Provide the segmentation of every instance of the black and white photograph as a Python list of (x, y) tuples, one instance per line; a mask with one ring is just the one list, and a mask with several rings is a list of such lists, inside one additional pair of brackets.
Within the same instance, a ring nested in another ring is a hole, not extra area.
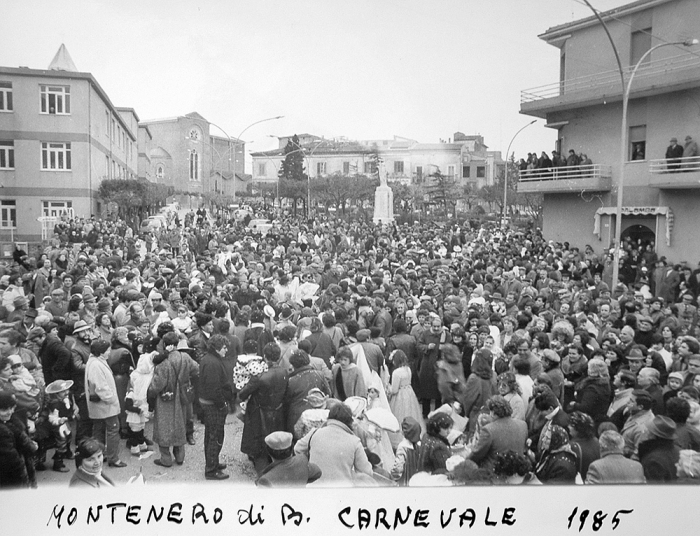
[(0, 527), (29, 534), (175, 534), (444, 533), (637, 534), (690, 525), (700, 477), (700, 153), (700, 6), (699, 0), (340, 0), (65, 0), (6, 0), (0, 15)]

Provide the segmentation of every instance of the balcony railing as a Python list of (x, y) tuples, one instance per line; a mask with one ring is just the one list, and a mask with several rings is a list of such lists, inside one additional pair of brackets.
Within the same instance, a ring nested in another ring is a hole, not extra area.
[(520, 171), (520, 182), (544, 181), (573, 180), (611, 178), (612, 175), (611, 166), (607, 166), (598, 164), (585, 165), (539, 169), (524, 170)]
[[(578, 94), (584, 93), (605, 88), (615, 88), (621, 92), (620, 74), (618, 70), (611, 70), (582, 77), (574, 78), (521, 91), (521, 104), (565, 95), (574, 97)], [(652, 61), (640, 67), (635, 76), (635, 86), (639, 87), (639, 82), (645, 79), (661, 78), (673, 73), (700, 67), (700, 56), (689, 54), (680, 54), (680, 55)], [(624, 74), (629, 75), (633, 67), (627, 67)]]
[(700, 171), (700, 156), (672, 159), (655, 159), (649, 161), (649, 172), (653, 174), (666, 174), (688, 172), (695, 172)]

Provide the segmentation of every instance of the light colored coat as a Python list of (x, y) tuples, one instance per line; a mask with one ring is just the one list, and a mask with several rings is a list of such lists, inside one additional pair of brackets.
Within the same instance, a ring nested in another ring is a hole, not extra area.
[[(160, 446), (183, 446), (186, 442), (186, 424), (188, 403), (183, 395), (183, 392), (190, 380), (198, 375), (199, 366), (189, 355), (176, 351), (172, 351), (166, 360), (160, 363), (155, 367), (154, 374), (148, 389), (148, 394), (156, 398), (154, 417), (153, 440)], [(169, 401), (164, 400), (158, 395), (166, 390), (174, 393), (174, 398)], [(176, 381), (177, 371), (179, 371), (179, 381), (180, 389), (176, 389)]]
[(294, 450), (297, 455), (304, 455), (308, 457), (310, 462), (321, 468), (322, 476), (313, 484), (317, 486), (348, 487), (354, 486), (356, 472), (372, 476), (372, 466), (368, 460), (360, 439), (344, 424), (331, 418), (324, 426), (311, 432), (296, 443)]
[(642, 484), (646, 482), (642, 465), (639, 462), (625, 458), (621, 453), (604, 453), (601, 458), (592, 462), (588, 469), (586, 477), (586, 484)]
[[(106, 360), (96, 356), (90, 355), (85, 368), (85, 391), (87, 400), (88, 414), (91, 419), (104, 419), (120, 414), (120, 408), (115, 381), (111, 370)], [(95, 394), (101, 398), (99, 402), (90, 401), (90, 397)]]

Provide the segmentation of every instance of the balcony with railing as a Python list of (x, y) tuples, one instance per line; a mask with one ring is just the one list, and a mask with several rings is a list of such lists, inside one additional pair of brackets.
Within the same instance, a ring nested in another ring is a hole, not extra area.
[[(576, 106), (584, 106), (606, 101), (622, 100), (622, 90), (619, 70), (615, 69), (581, 77), (566, 80), (521, 91), (521, 112), (535, 114), (539, 112), (555, 111)], [(639, 67), (635, 77), (631, 95), (636, 97), (649, 96), (700, 85), (700, 56), (686, 53), (652, 61)], [(627, 79), (633, 67), (627, 67), (625, 74)]]
[(661, 159), (649, 160), (648, 167), (650, 175), (649, 184), (652, 187), (662, 189), (689, 189), (700, 188), (700, 157), (694, 156), (675, 159)]
[(517, 188), (520, 193), (558, 193), (590, 191), (610, 191), (612, 186), (612, 173), (611, 166), (596, 164), (567, 167), (562, 167), (526, 170), (520, 171), (520, 176)]

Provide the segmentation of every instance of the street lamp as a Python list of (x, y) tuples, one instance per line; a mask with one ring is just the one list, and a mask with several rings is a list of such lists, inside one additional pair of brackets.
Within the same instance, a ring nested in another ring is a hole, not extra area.
[(631, 88), (636, 72), (647, 57), (654, 51), (660, 48), (668, 46), (683, 46), (688, 47), (696, 45), (700, 42), (696, 39), (686, 39), (688, 40), (657, 44), (645, 52), (638, 61), (632, 70), (628, 80), (623, 88), (624, 92), (622, 108), (621, 139), (620, 168), (617, 198), (616, 214), (615, 237), (615, 250), (613, 272), (613, 286), (617, 285), (619, 276), (619, 266), (621, 246), (622, 209), (625, 168), (625, 164), (627, 160), (627, 149), (628, 141), (627, 120), (628, 104)]
[[(227, 138), (229, 143), (228, 151), (230, 152), (233, 144), (234, 148), (239, 145), (245, 144), (246, 143), (239, 138), (251, 127), (260, 123), (280, 119), (285, 116), (276, 116), (263, 119), (254, 122), (245, 127), (236, 138), (237, 142), (233, 142), (231, 137), (226, 132), (223, 128), (216, 124), (209, 122), (209, 124), (221, 130)], [(233, 183), (232, 198), (235, 203), (236, 191), (236, 185), (235, 168), (234, 168), (232, 177)], [(245, 171), (245, 153), (244, 156), (243, 168)], [(229, 160), (229, 172), (230, 170), (230, 158)]]
[(625, 168), (627, 157), (628, 134), (627, 129), (627, 113), (630, 91), (633, 79), (638, 69), (646, 58), (654, 51), (665, 46), (681, 46), (690, 47), (700, 43), (697, 39), (690, 39), (675, 42), (661, 43), (652, 47), (644, 53), (630, 73), (629, 80), (625, 81), (625, 74), (616, 45), (606, 24), (598, 11), (592, 6), (588, 0), (584, 0), (585, 4), (589, 7), (603, 27), (607, 35), (615, 55), (621, 80), (623, 97), (622, 106), (620, 161), (620, 166), (617, 197), (615, 235), (615, 243), (612, 280), (613, 286), (618, 285), (619, 273), (619, 266), (621, 247), (622, 208)]
[(535, 123), (538, 120), (536, 119), (530, 122), (519, 129), (514, 135), (510, 141), (506, 153), (506, 161), (504, 177), (504, 189), (503, 206), (501, 223), (501, 227), (505, 227), (506, 215), (507, 208), (508, 168), (508, 161), (510, 153), (510, 149), (513, 142), (520, 132)]

